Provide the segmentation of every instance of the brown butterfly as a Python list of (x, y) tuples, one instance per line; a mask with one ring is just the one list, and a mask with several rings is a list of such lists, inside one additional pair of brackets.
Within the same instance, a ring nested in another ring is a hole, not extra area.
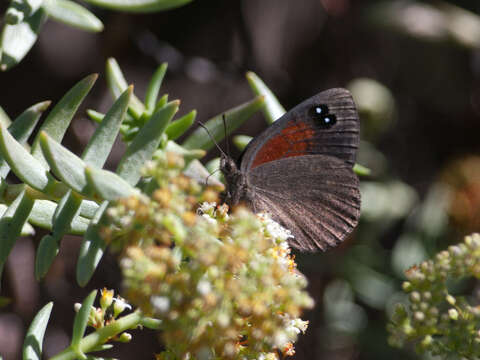
[(354, 229), (357, 224), (360, 212), (360, 202), (359, 181), (352, 168), (354, 164), (359, 141), (359, 119), (355, 104), (350, 93), (346, 89), (336, 88), (319, 93), (293, 108), (251, 141), (242, 155), (238, 164), (231, 158), (222, 153), (220, 168), (226, 180), (227, 184), (224, 200), (228, 205), (233, 206), (243, 202), (255, 212), (266, 212), (292, 232), (295, 237), (289, 241), (290, 245), (303, 251), (325, 250), (338, 244)]

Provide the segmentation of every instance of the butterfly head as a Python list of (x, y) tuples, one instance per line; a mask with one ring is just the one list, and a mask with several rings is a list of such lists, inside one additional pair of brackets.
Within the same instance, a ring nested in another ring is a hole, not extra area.
[(227, 184), (231, 184), (235, 182), (238, 177), (242, 175), (235, 161), (229, 156), (223, 153), (221, 154), (220, 165), (220, 169), (225, 178)]
[(222, 153), (220, 161), (220, 169), (225, 178), (226, 184), (226, 190), (221, 199), (230, 206), (238, 204), (240, 200), (246, 189), (245, 185), (245, 177), (243, 176), (236, 163), (232, 158), (227, 155)]

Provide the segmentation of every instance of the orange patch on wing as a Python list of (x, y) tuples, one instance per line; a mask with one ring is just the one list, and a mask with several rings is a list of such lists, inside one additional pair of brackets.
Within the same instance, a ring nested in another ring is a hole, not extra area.
[(297, 123), (293, 121), (293, 124), (282, 129), (281, 133), (267, 141), (260, 149), (257, 153), (251, 167), (254, 168), (264, 163), (270, 162), (278, 159), (295, 156), (304, 155), (308, 149), (309, 145), (309, 140), (314, 134), (314, 130), (304, 122)]

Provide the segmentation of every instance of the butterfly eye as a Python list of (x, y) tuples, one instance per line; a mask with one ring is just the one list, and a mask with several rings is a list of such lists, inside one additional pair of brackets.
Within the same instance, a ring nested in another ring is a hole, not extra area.
[(318, 125), (323, 128), (329, 128), (335, 124), (336, 122), (336, 116), (333, 114), (329, 114), (329, 110), (327, 105), (323, 104), (319, 105), (317, 105), (313, 106), (310, 110), (310, 114), (315, 120)]

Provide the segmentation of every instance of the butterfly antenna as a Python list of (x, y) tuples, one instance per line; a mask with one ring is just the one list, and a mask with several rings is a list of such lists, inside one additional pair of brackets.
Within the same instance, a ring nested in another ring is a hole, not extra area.
[(206, 186), (208, 186), (208, 182), (210, 177), (216, 173), (216, 172), (220, 170), (218, 167), (216, 170), (215, 170), (207, 176), (206, 181)]
[(224, 133), (226, 144), (226, 152), (228, 156), (230, 156), (229, 145), (229, 143), (227, 134), (227, 130), (226, 117), (224, 112), (222, 115), (222, 117), (224, 128)]
[(206, 131), (210, 138), (217, 148), (223, 155), (228, 157), (227, 155), (218, 144), (215, 140), (208, 128), (201, 122), (197, 120), (198, 125), (204, 129)]

